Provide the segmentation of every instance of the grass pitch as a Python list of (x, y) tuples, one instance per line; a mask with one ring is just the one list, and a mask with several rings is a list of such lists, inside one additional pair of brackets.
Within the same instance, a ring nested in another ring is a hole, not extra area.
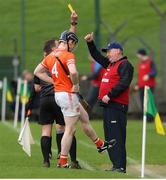
[[(18, 134), (17, 130), (13, 128), (11, 123), (0, 123), (0, 143), (1, 141), (0, 150), (0, 178), (139, 178), (140, 176), (141, 145), (142, 131), (142, 121), (128, 121), (127, 140), (127, 151), (128, 159), (127, 174), (122, 174), (109, 172), (105, 172), (104, 169), (111, 167), (111, 164), (108, 158), (107, 153), (101, 155), (96, 151), (95, 147), (87, 137), (83, 133), (79, 126), (76, 134), (78, 147), (78, 159), (83, 169), (82, 170), (60, 169), (56, 168), (56, 155), (55, 134), (55, 130), (53, 133), (53, 158), (51, 161), (51, 168), (42, 168), (42, 157), (40, 149), (40, 126), (35, 123), (31, 123), (31, 128), (33, 136), (35, 140), (35, 145), (32, 145), (32, 157), (29, 158), (23, 151), (21, 147), (17, 143)], [(166, 163), (166, 137), (157, 135), (155, 131), (154, 124), (152, 123), (147, 125), (147, 135), (146, 158), (146, 168), (145, 173), (147, 178), (162, 178), (166, 177), (166, 171), (165, 173)], [(92, 124), (100, 136), (103, 137), (102, 121), (93, 121)]]
[[(42, 0), (29, 0), (25, 2), (25, 20), (26, 42), (26, 68), (34, 70), (35, 65), (39, 63), (42, 57), (42, 49), (45, 41), (53, 37), (59, 37), (60, 33), (69, 28), (70, 21), (69, 19), (70, 13), (67, 7), (67, 3), (71, 3), (74, 9), (78, 12), (79, 18), (78, 27), (79, 45), (76, 54), (77, 64), (81, 73), (88, 73), (90, 70), (88, 58), (88, 51), (85, 42), (83, 38), (86, 33), (94, 31), (95, 33), (95, 1), (85, 0), (84, 1), (80, 0), (48, 0), (50, 1)], [(132, 63), (136, 66), (137, 64), (137, 59), (135, 55), (137, 49), (144, 46), (136, 37), (142, 37), (146, 42), (149, 45), (155, 50), (155, 60), (158, 66), (158, 71), (160, 74), (159, 35), (159, 31), (160, 19), (149, 4), (149, 0), (123, 0), (102, 0), (100, 3), (101, 21), (107, 24), (112, 32), (126, 20), (126, 26), (117, 34), (116, 40), (122, 42), (127, 38), (129, 39), (124, 46), (125, 53), (129, 58)], [(21, 26), (20, 28), (21, 20), (21, 8), (20, 10), (21, 5), (19, 0), (0, 0), (0, 18), (0, 22), (1, 26), (0, 31), (0, 55), (13, 55), (13, 38), (16, 38), (18, 42), (18, 52), (21, 57)], [(101, 47), (105, 47), (111, 37), (110, 33), (105, 26), (101, 23)], [(164, 0), (154, 0), (160, 10), (164, 12), (166, 8), (166, 4)]]

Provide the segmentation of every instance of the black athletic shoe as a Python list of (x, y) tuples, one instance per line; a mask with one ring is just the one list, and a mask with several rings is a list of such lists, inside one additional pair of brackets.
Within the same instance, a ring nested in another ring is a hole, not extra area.
[(82, 169), (78, 161), (74, 161), (76, 162), (71, 162), (70, 167), (72, 169)]
[(112, 167), (111, 169), (107, 169), (104, 171), (109, 171), (122, 173), (126, 173), (126, 170), (124, 168), (120, 168)]
[(50, 166), (50, 162), (44, 161), (43, 163), (43, 167), (49, 168)]
[(117, 168), (116, 171), (122, 173), (126, 173), (126, 169), (122, 168)]
[(116, 140), (114, 139), (110, 140), (109, 142), (105, 141), (103, 146), (98, 148), (97, 148), (99, 153), (101, 153), (107, 150), (108, 149), (112, 148), (116, 143)]

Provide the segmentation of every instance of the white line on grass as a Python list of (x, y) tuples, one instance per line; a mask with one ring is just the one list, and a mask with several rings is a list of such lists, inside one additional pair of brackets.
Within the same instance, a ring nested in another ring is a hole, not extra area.
[[(132, 164), (140, 166), (139, 168), (138, 166), (137, 168), (135, 165), (135, 167), (133, 166), (134, 169), (140, 173), (141, 166), (139, 161), (136, 160), (130, 157), (127, 157), (128, 161)], [(155, 178), (165, 178), (165, 176), (162, 176), (147, 168), (146, 167), (146, 172), (147, 176)], [(90, 165), (85, 161), (81, 160), (83, 159), (78, 159), (84, 168), (90, 171), (94, 171), (96, 169)], [(19, 128), (15, 128), (12, 126), (13, 125), (7, 122), (3, 122), (3, 124), (4, 124), (8, 127), (14, 131), (18, 133), (20, 132), (20, 129)], [(92, 145), (87, 143), (81, 140), (77, 141), (82, 145), (88, 148), (95, 149), (97, 149)], [(35, 139), (35, 144), (39, 146), (40, 146), (40, 142), (36, 140)], [(57, 150), (53, 148), (51, 149), (55, 152), (57, 152)]]
[[(81, 163), (82, 167), (83, 167), (88, 170), (90, 171), (94, 171), (96, 169), (90, 165), (85, 161), (79, 158), (78, 157), (78, 161)], [(19, 133), (20, 131), (20, 129), (19, 128), (15, 128), (12, 126), (13, 125), (8, 122), (3, 122), (3, 124), (4, 124), (9, 128), (13, 130), (15, 132)], [(40, 142), (38, 140), (34, 139), (36, 145), (39, 146), (40, 146)], [(52, 147), (53, 152), (57, 152), (57, 150), (53, 148)]]
[[(96, 169), (91, 166), (86, 162), (79, 158), (78, 159), (78, 160), (84, 168), (88, 170), (93, 171)], [(39, 146), (40, 146), (40, 142), (36, 140), (35, 139), (35, 144)], [(57, 153), (57, 150), (53, 148), (52, 149), (53, 152)]]
[[(132, 164), (140, 166), (140, 167), (133, 166), (133, 168), (139, 172), (140, 174), (141, 172), (141, 166), (140, 162), (128, 156), (127, 157), (128, 161)], [(162, 176), (151, 170), (147, 168), (146, 167), (146, 172), (147, 176), (155, 178), (165, 178), (165, 176)], [(94, 149), (96, 148), (92, 145), (85, 142), (81, 140), (77, 141), (82, 145), (88, 148)]]

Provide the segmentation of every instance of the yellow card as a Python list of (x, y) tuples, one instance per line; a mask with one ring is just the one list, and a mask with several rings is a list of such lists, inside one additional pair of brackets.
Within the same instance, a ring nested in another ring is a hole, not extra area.
[(72, 8), (71, 4), (68, 4), (68, 7), (71, 13), (75, 12), (74, 11), (73, 6)]

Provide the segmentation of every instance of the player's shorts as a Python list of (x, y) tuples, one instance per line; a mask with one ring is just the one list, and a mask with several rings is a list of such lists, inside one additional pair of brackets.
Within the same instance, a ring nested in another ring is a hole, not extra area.
[(55, 120), (56, 124), (63, 125), (65, 125), (64, 119), (61, 109), (56, 103), (54, 97), (55, 96), (45, 96), (40, 99), (40, 105), (39, 120), (39, 124), (43, 125), (52, 124), (53, 124)]
[(55, 100), (59, 107), (60, 105), (61, 109), (61, 110), (64, 116), (70, 116), (68, 117), (76, 116), (80, 115), (79, 100), (76, 94), (74, 93), (60, 92), (56, 92), (55, 95)]

